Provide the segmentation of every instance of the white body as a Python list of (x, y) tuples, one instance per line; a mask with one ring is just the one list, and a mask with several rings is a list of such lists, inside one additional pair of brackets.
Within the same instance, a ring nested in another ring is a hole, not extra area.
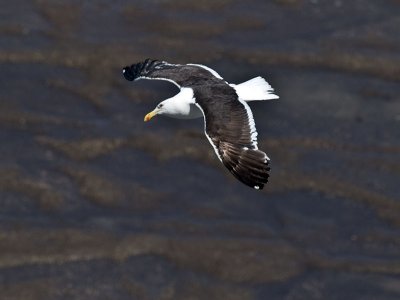
[[(181, 88), (181, 91), (173, 97), (162, 101), (157, 107), (162, 106), (158, 114), (162, 114), (172, 118), (185, 119), (192, 119), (202, 117), (203, 114), (199, 108), (195, 105), (195, 101), (193, 97), (193, 90), (189, 88)], [(245, 101), (245, 102), (277, 99), (280, 97), (272, 93), (273, 89), (263, 77), (256, 77), (240, 84), (228, 84), (235, 89), (240, 101)]]

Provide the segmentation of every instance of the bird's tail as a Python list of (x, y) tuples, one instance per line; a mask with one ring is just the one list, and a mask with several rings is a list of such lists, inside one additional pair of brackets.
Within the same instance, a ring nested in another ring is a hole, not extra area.
[(274, 95), (274, 90), (268, 82), (262, 77), (259, 76), (254, 78), (240, 84), (230, 84), (236, 91), (238, 95), (239, 99), (247, 102), (248, 101), (271, 100), (280, 98), (275, 93)]

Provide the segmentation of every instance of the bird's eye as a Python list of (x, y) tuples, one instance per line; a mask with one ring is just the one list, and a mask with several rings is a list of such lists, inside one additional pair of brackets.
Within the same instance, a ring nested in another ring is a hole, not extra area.
[(163, 104), (159, 104), (158, 107), (158, 108), (162, 108), (163, 106)]

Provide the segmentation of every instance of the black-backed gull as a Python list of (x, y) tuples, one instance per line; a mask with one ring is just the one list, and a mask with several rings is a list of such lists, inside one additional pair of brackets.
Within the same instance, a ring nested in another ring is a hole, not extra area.
[(141, 79), (164, 80), (169, 81), (176, 85), (181, 90), (178, 94), (159, 103), (154, 110), (147, 114), (144, 120), (148, 121), (156, 115), (164, 115), (175, 118), (190, 119), (204, 116), (205, 135), (213, 147), (218, 158), (236, 178), (245, 184), (256, 189), (262, 189), (269, 178), (269, 157), (257, 147), (257, 133), (252, 112), (247, 103), (248, 101), (277, 99), (277, 95), (273, 94), (273, 89), (261, 76), (237, 85), (228, 83), (215, 71), (208, 67), (198, 64), (171, 64), (164, 61), (146, 59), (145, 61), (125, 67), (123, 71), (124, 77), (130, 81)]

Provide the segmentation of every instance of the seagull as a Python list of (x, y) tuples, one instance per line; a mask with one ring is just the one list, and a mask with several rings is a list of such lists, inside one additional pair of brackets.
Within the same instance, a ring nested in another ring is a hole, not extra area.
[(157, 115), (163, 115), (174, 118), (185, 119), (204, 118), (204, 131), (218, 158), (237, 179), (246, 185), (260, 191), (268, 181), (269, 173), (269, 159), (265, 152), (258, 149), (257, 140), (257, 133), (252, 112), (247, 102), (249, 101), (279, 99), (272, 88), (263, 77), (256, 77), (240, 84), (231, 84), (226, 81), (214, 70), (201, 64), (173, 64), (163, 61), (147, 59), (146, 60), (123, 68), (123, 75), (127, 80), (132, 81), (141, 79), (160, 80), (168, 81), (176, 85), (181, 90), (178, 94), (159, 103), (156, 108), (145, 116), (144, 121), (148, 121)]

